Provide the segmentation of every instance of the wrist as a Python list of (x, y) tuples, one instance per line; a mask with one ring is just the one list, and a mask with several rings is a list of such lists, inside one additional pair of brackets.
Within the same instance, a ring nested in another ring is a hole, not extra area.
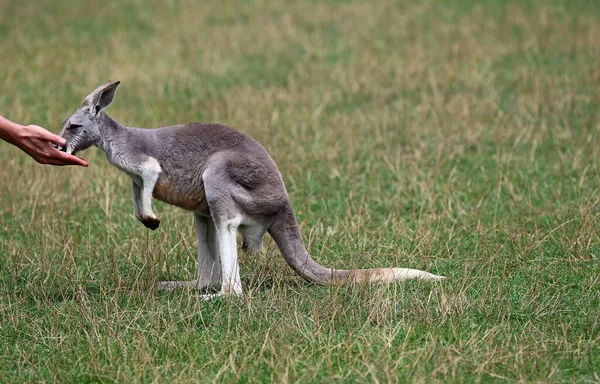
[(12, 144), (16, 144), (19, 138), (23, 133), (25, 126), (18, 124), (4, 118), (0, 125), (0, 138)]

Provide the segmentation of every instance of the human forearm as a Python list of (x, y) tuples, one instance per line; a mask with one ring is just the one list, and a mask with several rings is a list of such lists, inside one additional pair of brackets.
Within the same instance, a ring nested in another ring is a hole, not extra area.
[(16, 146), (16, 138), (18, 134), (19, 130), (23, 128), (23, 126), (13, 122), (0, 115), (0, 139), (8, 142)]

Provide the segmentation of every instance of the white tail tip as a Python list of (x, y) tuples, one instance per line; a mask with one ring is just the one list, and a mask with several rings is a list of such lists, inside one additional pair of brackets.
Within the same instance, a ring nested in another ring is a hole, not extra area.
[(415, 279), (427, 281), (439, 281), (447, 279), (442, 276), (435, 275), (425, 271), (413, 269), (405, 268), (393, 268), (394, 280), (404, 280)]

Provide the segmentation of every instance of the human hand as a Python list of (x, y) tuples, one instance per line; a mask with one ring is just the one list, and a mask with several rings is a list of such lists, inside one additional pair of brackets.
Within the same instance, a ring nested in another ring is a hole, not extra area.
[(70, 154), (60, 151), (52, 145), (53, 143), (64, 148), (67, 144), (65, 139), (52, 133), (41, 127), (34, 125), (27, 126), (21, 126), (19, 130), (15, 130), (11, 141), (17, 146), (32, 157), (35, 161), (41, 164), (48, 164), (60, 166), (71, 165), (77, 165), (87, 167), (88, 163), (84, 160)]

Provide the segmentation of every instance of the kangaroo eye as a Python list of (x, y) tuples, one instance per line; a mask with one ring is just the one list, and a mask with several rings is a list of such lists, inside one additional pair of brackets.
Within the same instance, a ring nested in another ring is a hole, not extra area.
[(70, 130), (75, 130), (83, 126), (79, 124), (70, 124), (68, 128)]

